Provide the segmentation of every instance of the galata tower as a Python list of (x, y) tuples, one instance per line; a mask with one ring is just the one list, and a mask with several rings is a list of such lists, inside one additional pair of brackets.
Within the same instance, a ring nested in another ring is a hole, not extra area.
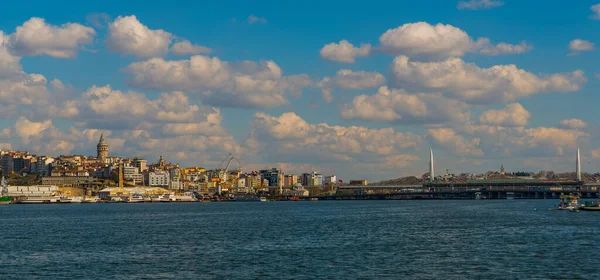
[(103, 135), (102, 133), (99, 141), (97, 145), (97, 157), (100, 161), (104, 162), (105, 160), (108, 156), (108, 145), (105, 141)]

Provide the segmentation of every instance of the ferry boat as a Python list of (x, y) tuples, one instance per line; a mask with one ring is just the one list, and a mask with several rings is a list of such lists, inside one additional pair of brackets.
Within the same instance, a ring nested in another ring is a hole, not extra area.
[(10, 196), (6, 195), (7, 193), (7, 185), (4, 177), (3, 175), (1, 183), (0, 198), (0, 204), (10, 204), (12, 199)]
[(47, 204), (52, 202), (50, 197), (27, 197), (21, 200), (17, 202), (19, 203), (26, 204)]
[(84, 197), (82, 203), (96, 203), (100, 202), (100, 198), (97, 196), (92, 196), (90, 197)]
[(579, 208), (578, 201), (578, 197), (573, 195), (563, 195), (561, 194), (560, 198), (560, 202), (557, 208), (557, 210), (572, 210), (570, 211), (576, 210)]
[(140, 195), (134, 195), (130, 197), (129, 198), (127, 202), (130, 203), (142, 203), (144, 202), (144, 198)]
[(579, 210), (586, 211), (600, 211), (600, 201), (598, 201), (588, 202), (590, 201), (586, 202), (579, 207)]

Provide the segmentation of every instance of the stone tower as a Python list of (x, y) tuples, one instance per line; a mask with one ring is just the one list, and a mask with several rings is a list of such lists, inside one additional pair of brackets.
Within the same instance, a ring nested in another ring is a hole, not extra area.
[(502, 163), (501, 168), (500, 175), (504, 176), (505, 174), (505, 170), (503, 165)]
[(100, 161), (104, 162), (108, 156), (108, 145), (103, 137), (103, 135), (102, 133), (99, 141), (97, 145), (97, 157)]

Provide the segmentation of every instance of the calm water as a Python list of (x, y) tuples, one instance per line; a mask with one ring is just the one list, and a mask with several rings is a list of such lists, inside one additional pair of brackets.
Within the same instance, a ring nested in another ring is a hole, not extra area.
[(440, 279), (597, 279), (600, 275), (600, 212), (547, 211), (557, 204), (557, 200), (514, 200), (510, 201), (419, 201), (277, 202), (164, 204), (0, 205), (0, 278), (42, 278), (46, 279), (79, 278), (144, 279), (148, 278), (221, 279)]

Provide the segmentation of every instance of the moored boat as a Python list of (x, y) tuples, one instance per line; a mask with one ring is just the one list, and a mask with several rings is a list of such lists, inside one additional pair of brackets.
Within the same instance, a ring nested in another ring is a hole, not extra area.
[(578, 201), (578, 197), (574, 195), (561, 195), (560, 198), (560, 202), (557, 208), (557, 210), (576, 210), (579, 208)]
[(600, 211), (600, 203), (599, 201), (595, 201), (591, 202), (587, 201), (589, 202), (586, 202), (579, 207), (579, 210), (586, 211)]

